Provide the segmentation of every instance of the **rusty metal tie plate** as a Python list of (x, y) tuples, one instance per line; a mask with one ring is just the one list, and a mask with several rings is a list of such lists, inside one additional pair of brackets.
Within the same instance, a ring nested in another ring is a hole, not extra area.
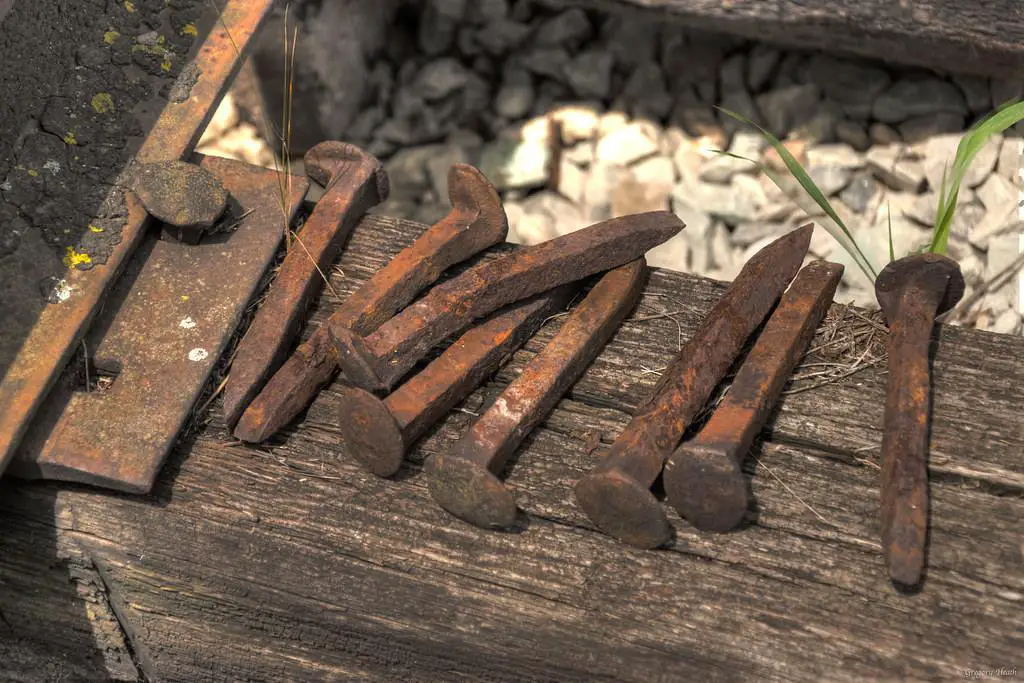
[[(108, 296), (105, 306), (84, 341), (97, 369), (117, 374), (108, 389), (86, 392), (68, 372), (46, 399), (10, 466), (10, 473), (26, 478), (42, 478), (81, 482), (134, 493), (148, 492), (246, 309), (282, 241), (283, 225), (276, 172), (230, 160), (205, 156), (200, 165), (216, 173), (237, 203), (234, 215), (226, 218), (239, 224), (233, 232), (192, 245), (160, 239), (151, 231)], [(293, 177), (287, 216), (294, 216), (309, 185), (305, 177)]]
[[(64, 290), (70, 293), (65, 301), (45, 307), (20, 345), (20, 349), (7, 368), (0, 368), (0, 474), (13, 455), (30, 422), (71, 357), (80, 347), (79, 343), (98, 311), (104, 296), (115, 282), (139, 244), (150, 221), (138, 201), (129, 193), (126, 198), (129, 212), (119, 240), (105, 263), (88, 270), (69, 269), (65, 275)], [(269, 15), (272, 0), (227, 0), (221, 14), (193, 60), (182, 72), (188, 78), (187, 96), (171, 97), (143, 142), (135, 160), (141, 163), (181, 159), (191, 152), (243, 62), (252, 43), (252, 38)]]

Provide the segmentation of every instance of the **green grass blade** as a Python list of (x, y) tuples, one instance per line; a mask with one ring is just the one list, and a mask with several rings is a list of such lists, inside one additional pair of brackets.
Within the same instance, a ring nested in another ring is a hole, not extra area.
[(896, 260), (892, 235), (891, 208), (887, 202), (888, 239), (889, 259), (891, 262)]
[[(847, 250), (872, 282), (877, 278), (877, 274), (848, 229), (826, 198), (802, 166), (776, 137), (754, 122), (741, 115), (720, 107), (716, 107), (729, 116), (739, 121), (756, 128), (777, 152), (791, 174), (810, 197), (840, 229), (848, 244), (839, 238), (838, 234), (829, 229), (830, 234)], [(785, 192), (785, 189), (764, 165), (749, 159), (744, 159), (754, 164)], [(728, 152), (718, 152), (738, 158), (745, 158)]]
[(997, 135), (1024, 119), (1024, 102), (1017, 100), (1010, 100), (971, 127), (961, 138), (954, 158), (952, 174), (948, 179), (944, 172), (930, 250), (935, 253), (946, 253), (949, 235), (961, 185), (968, 170), (977, 155), (993, 135)]

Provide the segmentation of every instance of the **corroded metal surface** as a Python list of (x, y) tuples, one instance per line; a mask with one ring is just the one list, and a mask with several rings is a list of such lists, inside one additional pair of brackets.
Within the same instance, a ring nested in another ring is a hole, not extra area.
[[(106, 263), (85, 271), (72, 268), (67, 274), (63, 289), (68, 295), (66, 299), (43, 310), (0, 383), (0, 473), (4, 469), (37, 409), (72, 354), (79, 346), (79, 341), (98, 310), (101, 298), (115, 280), (142, 238), (147, 217), (140, 203), (129, 195), (127, 220), (119, 243), (114, 247)], [(219, 101), (244, 59), (253, 35), (266, 17), (271, 5), (271, 0), (228, 0), (222, 14), (222, 20), (212, 29), (191, 66), (185, 68), (196, 77), (185, 93), (174, 93), (144, 142), (136, 159), (142, 163), (183, 158), (191, 151), (213, 114)]]
[(684, 518), (700, 530), (725, 532), (739, 525), (748, 507), (747, 484), (742, 472), (742, 462), (773, 408), (788, 378), (805, 352), (831, 303), (844, 269), (840, 265), (817, 260), (803, 268), (782, 298), (730, 386), (728, 393), (698, 435), (675, 451), (665, 465), (664, 483), (668, 501)]
[(431, 227), (359, 288), (316, 332), (291, 355), (244, 412), (234, 431), (235, 437), (248, 442), (261, 442), (290, 421), (309, 405), (319, 390), (331, 380), (338, 367), (337, 355), (327, 330), (332, 326), (350, 329), (359, 334), (368, 334), (412, 300), (423, 288), (436, 281), (446, 269), (505, 239), (508, 231), (507, 218), (496, 190), (480, 171), (466, 164), (454, 164), (449, 171), (448, 182), (451, 210), (441, 221)]
[(813, 226), (806, 225), (783, 236), (757, 253), (746, 265), (663, 375), (651, 396), (618, 438), (601, 464), (577, 483), (575, 497), (588, 516), (604, 531), (622, 541), (641, 548), (654, 548), (671, 539), (671, 527), (661, 505), (650, 490), (662, 470), (665, 461), (740, 353), (748, 337), (757, 329), (797, 272), (809, 247)]
[(887, 395), (885, 408), (882, 447), (881, 500), (881, 535), (883, 550), (891, 579), (904, 587), (919, 584), (924, 567), (929, 501), (927, 474), (931, 388), (929, 349), (935, 317), (953, 307), (964, 294), (964, 279), (956, 262), (944, 256), (929, 253), (905, 257), (887, 265), (876, 279), (876, 297), (889, 326)]
[(678, 233), (685, 226), (673, 213), (656, 211), (608, 220), (543, 243), (523, 248), (513, 253), (477, 266), (438, 286), (365, 338), (339, 327), (332, 327), (331, 332), (339, 354), (339, 362), (349, 382), (371, 391), (387, 391), (433, 347), (471, 322), (505, 305), (541, 292), (630, 262)]
[(508, 460), (526, 437), (550, 412), (591, 363), (634, 307), (642, 292), (646, 274), (646, 261), (641, 258), (605, 274), (579, 305), (575, 307), (557, 334), (481, 416), (449, 453), (436, 455), (427, 462), (428, 483), (433, 499), (451, 514), (482, 528), (506, 528), (513, 525), (517, 508), (515, 500), (499, 478)]
[(227, 207), (228, 195), (220, 181), (213, 173), (194, 164), (178, 160), (141, 164), (132, 179), (132, 190), (144, 207), (147, 213), (166, 224), (165, 233), (180, 241), (196, 245), (207, 230), (211, 228)]
[(339, 426), (349, 452), (375, 474), (384, 477), (393, 475), (398, 471), (407, 448), (497, 369), (502, 361), (530, 338), (546, 319), (566, 306), (578, 287), (572, 283), (548, 291), (533, 298), (513, 305), (467, 331), (440, 356), (383, 400), (359, 387), (343, 386)]
[[(239, 203), (239, 215), (224, 217), (239, 224), (232, 233), (191, 246), (149, 236), (118, 282), (85, 342), (97, 370), (116, 376), (108, 389), (86, 391), (64, 382), (50, 394), (30, 428), (10, 469), (20, 476), (82, 482), (130, 492), (147, 492), (192, 410), (212, 370), (229, 341), (279, 247), (283, 234), (277, 173), (230, 160), (206, 156), (201, 166), (215, 172)], [(286, 209), (289, 219), (297, 211), (309, 182), (304, 178), (294, 178)]]
[(224, 393), (225, 424), (233, 427), (253, 397), (257, 395), (266, 381), (280, 366), (300, 328), (309, 304), (322, 290), (326, 273), (337, 257), (355, 226), (368, 209), (387, 199), (389, 192), (388, 178), (378, 159), (351, 144), (331, 141), (318, 144), (306, 153), (304, 160), (307, 173), (327, 189), (294, 241), (251, 325), (238, 346)]

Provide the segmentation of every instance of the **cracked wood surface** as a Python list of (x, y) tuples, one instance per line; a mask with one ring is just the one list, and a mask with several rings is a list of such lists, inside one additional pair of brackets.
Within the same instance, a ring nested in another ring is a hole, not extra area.
[(602, 9), (615, 12), (635, 12), (639, 9), (660, 20), (682, 22), (689, 28), (724, 32), (749, 39), (807, 50), (823, 50), (831, 54), (845, 54), (886, 62), (926, 67), (952, 73), (964, 73), (1016, 79), (1024, 69), (1024, 6), (1016, 0), (989, 0), (985, 2), (959, 2), (955, 0), (736, 0), (548, 0), (549, 4)]
[[(419, 470), (424, 458), (449, 446), (558, 329), (554, 319), (490, 381), (419, 443), (396, 480), (381, 480), (362, 470), (339, 446), (337, 388), (324, 391), (299, 422), (259, 449), (234, 444), (223, 427), (217, 400), (207, 427), (178, 446), (150, 497), (112, 495), (82, 487), (0, 481), (0, 656), (0, 680), (26, 680), (131, 680), (136, 667), (149, 681), (413, 680), (590, 681), (946, 679), (968, 670), (1019, 666), (1024, 644), (1024, 547), (1019, 528), (1024, 515), (1023, 339), (946, 327), (938, 331), (931, 472), (932, 532), (926, 582), (918, 596), (900, 596), (889, 586), (878, 540), (878, 456), (885, 378), (882, 365), (811, 391), (787, 395), (746, 464), (755, 503), (743, 528), (726, 535), (699, 534), (669, 511), (678, 536), (670, 549), (638, 552), (599, 533), (574, 504), (571, 486), (595, 463), (657, 380), (643, 369), (664, 367), (725, 287), (720, 282), (653, 270), (641, 304), (548, 420), (525, 441), (507, 481), (526, 514), (518, 533), (484, 532), (449, 517), (433, 503)], [(331, 283), (343, 297), (421, 232), (421, 225), (370, 216), (355, 231)], [(336, 304), (328, 289), (313, 317), (318, 325)], [(652, 317), (665, 310), (680, 311), (673, 319)], [(82, 583), (100, 588), (82, 599)]]

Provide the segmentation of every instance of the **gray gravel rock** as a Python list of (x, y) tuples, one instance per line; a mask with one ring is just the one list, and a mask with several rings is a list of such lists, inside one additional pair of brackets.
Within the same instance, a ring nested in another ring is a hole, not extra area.
[(807, 122), (814, 117), (821, 93), (816, 84), (799, 84), (774, 89), (757, 96), (757, 107), (763, 116), (764, 125), (777, 137), (784, 137), (796, 126)]
[(879, 190), (878, 183), (870, 172), (856, 172), (850, 182), (839, 195), (841, 200), (857, 213), (864, 213)]
[(993, 107), (989, 81), (980, 76), (953, 74), (952, 81), (960, 88), (971, 114), (978, 115), (988, 113)]
[(871, 143), (871, 139), (863, 125), (849, 120), (841, 120), (836, 123), (835, 130), (835, 135), (838, 141), (848, 144), (856, 150), (861, 151), (867, 150)]
[(635, 68), (623, 88), (622, 97), (630, 104), (630, 110), (634, 116), (645, 118), (664, 119), (669, 113), (673, 106), (673, 99), (667, 90), (663, 71), (657, 63), (651, 61), (640, 65)]
[(759, 92), (767, 85), (775, 71), (782, 57), (782, 53), (777, 49), (761, 44), (756, 44), (748, 54), (746, 74), (746, 84), (751, 92)]
[(580, 53), (568, 63), (563, 63), (563, 75), (568, 84), (577, 95), (585, 98), (594, 97), (607, 100), (611, 93), (611, 80), (614, 58), (611, 53), (601, 50), (588, 50)]
[(826, 97), (841, 105), (847, 115), (854, 119), (865, 120), (872, 114), (872, 102), (890, 85), (891, 79), (887, 72), (880, 68), (852, 61), (842, 60), (831, 56), (818, 54), (810, 58), (807, 68), (808, 78), (822, 89)]
[(613, 55), (617, 63), (629, 68), (634, 68), (649, 62), (655, 62), (658, 58), (660, 22), (632, 16), (626, 17), (617, 15), (608, 18), (601, 27), (602, 42)]
[(476, 34), (475, 39), (486, 53), (496, 56), (503, 55), (523, 44), (532, 31), (529, 25), (521, 23), (508, 19), (504, 19), (489, 23)]
[[(521, 65), (536, 75), (560, 81), (565, 80), (564, 73), (571, 59), (569, 53), (563, 47), (537, 47), (515, 54), (515, 63)], [(608, 69), (610, 82), (610, 65)]]
[(917, 116), (900, 123), (897, 127), (902, 140), (911, 144), (922, 142), (933, 136), (963, 131), (965, 122), (963, 115), (946, 112), (937, 112), (933, 113)]
[(544, 22), (537, 29), (533, 39), (535, 45), (547, 47), (563, 47), (571, 51), (576, 49), (591, 37), (593, 28), (584, 11), (579, 8), (571, 8)]
[(494, 108), (499, 115), (507, 119), (513, 120), (521, 118), (531, 111), (535, 98), (535, 92), (532, 78), (528, 72), (522, 69), (510, 68), (505, 73), (503, 82), (494, 99)]
[(455, 59), (448, 57), (430, 62), (423, 67), (417, 75), (413, 84), (414, 91), (428, 102), (440, 100), (450, 95), (466, 85), (470, 79), (471, 73), (468, 69)]
[(885, 123), (898, 123), (914, 117), (943, 112), (965, 116), (969, 114), (968, 107), (960, 90), (950, 82), (934, 78), (922, 78), (911, 80), (906, 79), (898, 81), (878, 96), (874, 103), (872, 111), (874, 118)]

